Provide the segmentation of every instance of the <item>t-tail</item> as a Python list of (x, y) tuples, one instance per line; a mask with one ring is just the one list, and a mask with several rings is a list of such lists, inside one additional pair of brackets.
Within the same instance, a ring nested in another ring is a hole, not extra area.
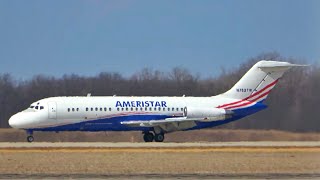
[(287, 62), (269, 61), (263, 60), (256, 63), (237, 83), (228, 91), (220, 95), (223, 97), (234, 99), (236, 100), (232, 102), (218, 106), (218, 108), (230, 109), (231, 110), (246, 107), (258, 102), (262, 102), (266, 99), (268, 95), (275, 86), (284, 73), (292, 67), (301, 66), (306, 66), (302, 65), (292, 64)]

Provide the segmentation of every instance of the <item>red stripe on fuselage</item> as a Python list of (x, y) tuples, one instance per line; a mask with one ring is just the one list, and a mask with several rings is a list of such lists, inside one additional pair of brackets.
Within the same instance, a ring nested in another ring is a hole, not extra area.
[(262, 89), (245, 98), (241, 100), (235, 102), (222, 105), (217, 107), (218, 108), (225, 108), (226, 106), (233, 105), (240, 103), (249, 99), (256, 96), (264, 91), (270, 87), (274, 85), (278, 82), (279, 79), (276, 80), (268, 85)]
[(270, 89), (269, 91), (268, 91), (264, 93), (258, 97), (251, 101), (249, 101), (245, 103), (239, 105), (231, 106), (224, 109), (227, 109), (236, 108), (245, 106), (250, 104), (255, 103), (255, 101), (263, 97), (268, 95), (271, 91)]

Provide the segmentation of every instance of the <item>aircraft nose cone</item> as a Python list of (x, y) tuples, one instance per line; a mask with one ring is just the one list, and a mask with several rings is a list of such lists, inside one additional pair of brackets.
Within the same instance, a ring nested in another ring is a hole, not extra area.
[(18, 114), (16, 114), (14, 115), (10, 118), (8, 122), (11, 127), (14, 128), (19, 128), (20, 126), (19, 120), (21, 122), (20, 118), (19, 118)]

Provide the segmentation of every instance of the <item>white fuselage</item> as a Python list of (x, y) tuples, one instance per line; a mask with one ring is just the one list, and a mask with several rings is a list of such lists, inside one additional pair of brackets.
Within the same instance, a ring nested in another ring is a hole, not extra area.
[(217, 97), (124, 97), (112, 96), (100, 97), (89, 96), (87, 97), (55, 97), (43, 99), (31, 104), (29, 108), (11, 117), (9, 121), (11, 127), (23, 129), (32, 129), (47, 130), (60, 131), (58, 127), (75, 124), (84, 124), (77, 127), (80, 129), (68, 128), (64, 130), (85, 130), (84, 127), (88, 124), (95, 125), (95, 127), (88, 130), (92, 131), (102, 129), (106, 125), (106, 130), (110, 129), (117, 130), (121, 130), (123, 127), (115, 125), (120, 129), (109, 127), (109, 125), (118, 124), (113, 120), (116, 118), (122, 122), (128, 120), (154, 120), (167, 118), (182, 117), (186, 114), (185, 109), (192, 108), (200, 108), (204, 109), (209, 108), (213, 109), (219, 105), (233, 101), (233, 99)]

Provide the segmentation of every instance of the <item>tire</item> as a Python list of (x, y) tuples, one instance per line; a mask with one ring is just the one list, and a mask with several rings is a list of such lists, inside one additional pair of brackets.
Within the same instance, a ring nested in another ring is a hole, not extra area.
[(34, 141), (34, 137), (32, 136), (28, 136), (27, 139), (27, 141), (31, 143), (32, 142)]
[(148, 133), (145, 133), (143, 137), (145, 142), (152, 142), (154, 139), (154, 135), (152, 133), (146, 132)]
[(154, 138), (156, 142), (163, 142), (164, 140), (164, 134), (162, 133), (158, 134), (155, 134), (155, 137)]

